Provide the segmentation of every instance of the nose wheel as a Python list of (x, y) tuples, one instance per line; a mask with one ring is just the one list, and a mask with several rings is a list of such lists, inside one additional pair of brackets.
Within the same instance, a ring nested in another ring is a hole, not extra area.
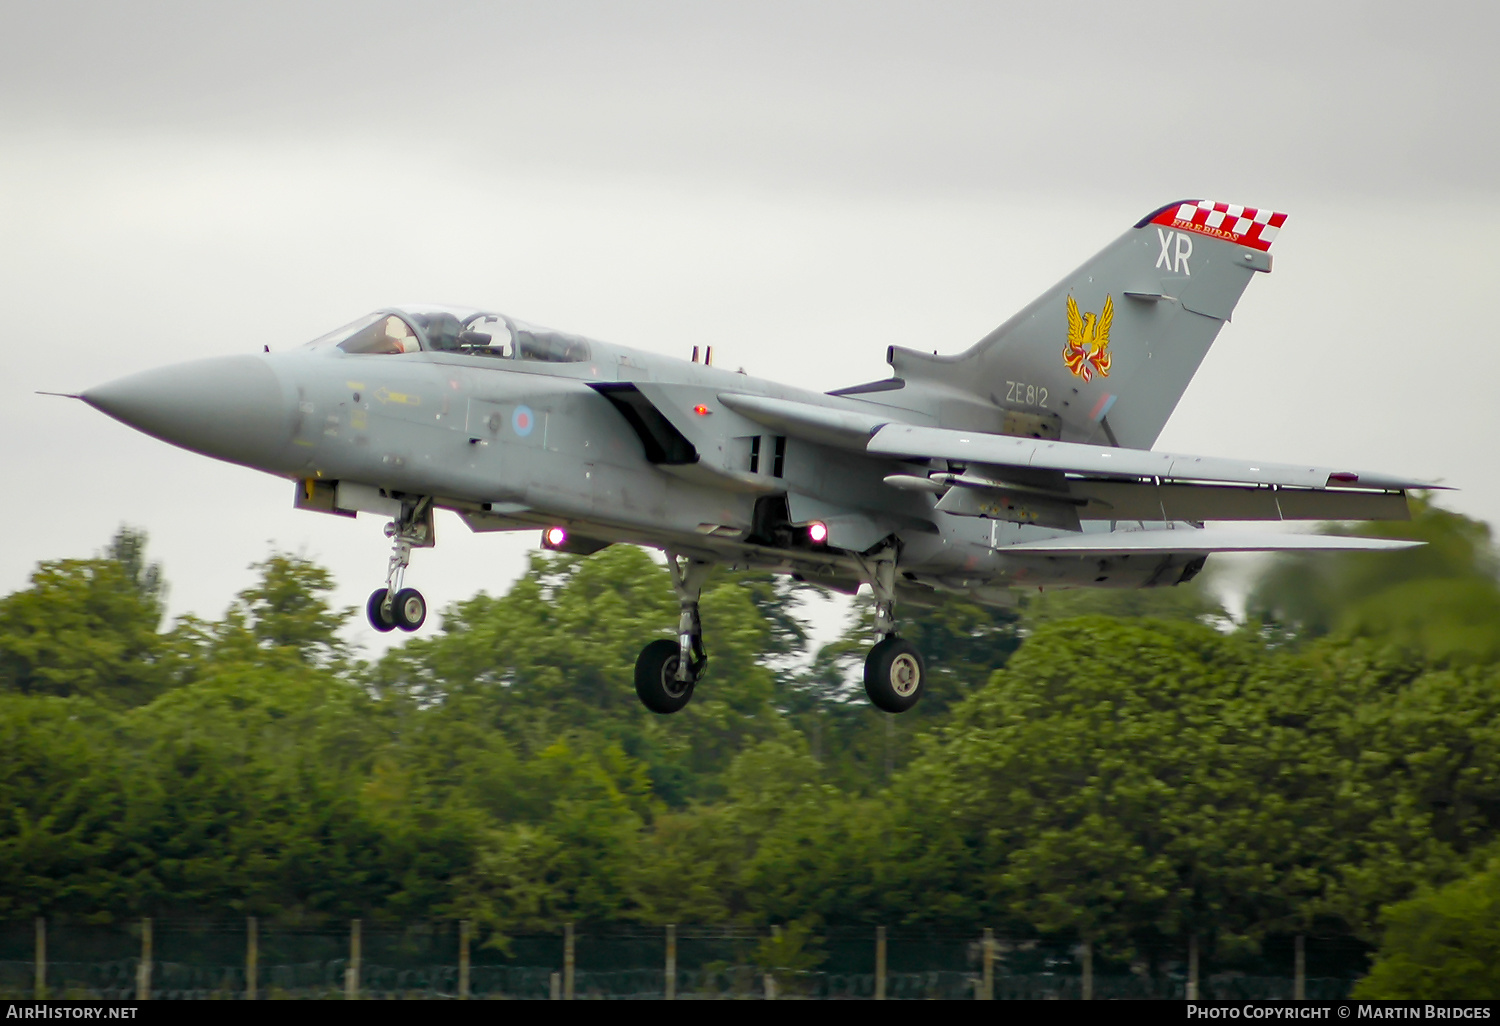
[(703, 641), (699, 607), (702, 586), (712, 568), (708, 562), (690, 560), (668, 551), (668, 564), (680, 606), (678, 636), (676, 640), (658, 639), (645, 646), (637, 660), (635, 670), (635, 685), (638, 697), (647, 708), (659, 714), (674, 713), (685, 707), (692, 696), (694, 686), (704, 673), (708, 661)]
[(417, 589), (404, 587), (404, 574), (409, 564), (413, 547), (432, 547), (435, 543), (430, 501), (425, 498), (414, 503), (404, 504), (401, 517), (386, 525), (385, 534), (393, 540), (393, 553), (389, 562), (386, 586), (375, 591), (369, 597), (366, 607), (367, 618), (374, 629), (383, 633), (396, 629), (411, 632), (421, 627), (426, 620), (427, 606), (425, 599)]
[(419, 629), (425, 621), (427, 610), (425, 599), (417, 589), (404, 588), (392, 595), (388, 588), (380, 588), (371, 594), (366, 609), (369, 621), (374, 629), (383, 633), (398, 628), (410, 632)]

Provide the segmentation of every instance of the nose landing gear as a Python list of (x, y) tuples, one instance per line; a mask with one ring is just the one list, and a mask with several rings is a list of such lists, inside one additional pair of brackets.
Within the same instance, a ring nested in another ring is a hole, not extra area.
[(667, 552), (668, 562), (680, 608), (678, 635), (677, 641), (661, 639), (649, 643), (641, 652), (635, 667), (635, 686), (639, 698), (649, 710), (662, 714), (669, 714), (681, 710), (691, 698), (694, 685), (702, 676), (708, 661), (703, 641), (699, 605), (702, 587), (713, 565)]
[(411, 503), (403, 503), (401, 516), (384, 527), (385, 534), (393, 540), (393, 552), (389, 562), (386, 586), (371, 593), (366, 606), (367, 616), (372, 627), (383, 633), (396, 628), (409, 632), (417, 630), (425, 621), (427, 610), (425, 599), (417, 589), (404, 587), (404, 574), (409, 564), (412, 548), (431, 547), (436, 544), (430, 499), (423, 498)]
[(880, 638), (867, 655), (864, 672), (865, 689), (872, 704), (885, 712), (900, 713), (912, 708), (921, 699), (925, 678), (925, 663), (916, 647), (897, 635), (895, 620), (895, 584), (896, 554), (894, 549), (886, 549), (870, 557), (857, 556), (865, 582), (871, 586), (875, 600), (875, 629)]

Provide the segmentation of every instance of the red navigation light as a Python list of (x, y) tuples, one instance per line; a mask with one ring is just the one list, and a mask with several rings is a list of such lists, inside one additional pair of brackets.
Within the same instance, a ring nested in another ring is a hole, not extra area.
[(561, 527), (554, 526), (547, 529), (544, 533), (544, 541), (545, 547), (556, 549), (565, 543), (567, 538), (567, 532)]
[(828, 530), (827, 525), (821, 522), (814, 521), (808, 525), (808, 538), (815, 544), (822, 544), (827, 540), (828, 534)]
[(699, 404), (693, 407), (693, 412), (698, 415), (703, 416), (709, 415), (712, 412), (709, 407), (703, 404)]

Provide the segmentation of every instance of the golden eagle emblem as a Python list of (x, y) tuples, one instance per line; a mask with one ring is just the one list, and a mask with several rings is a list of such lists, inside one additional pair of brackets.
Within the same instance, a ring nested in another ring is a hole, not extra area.
[(1086, 382), (1091, 380), (1096, 369), (1103, 378), (1109, 376), (1111, 357), (1107, 350), (1113, 314), (1112, 298), (1107, 295), (1102, 310), (1097, 317), (1093, 312), (1081, 313), (1071, 294), (1067, 299), (1068, 334), (1063, 356), (1068, 369)]

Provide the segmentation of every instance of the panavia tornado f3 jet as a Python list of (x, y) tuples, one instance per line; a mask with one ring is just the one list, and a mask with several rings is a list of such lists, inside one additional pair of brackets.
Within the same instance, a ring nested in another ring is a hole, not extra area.
[(1190, 581), (1214, 552), (1396, 548), (1400, 541), (1202, 528), (1205, 521), (1406, 519), (1408, 490), (1429, 485), (1390, 475), (1156, 452), (1151, 447), (1251, 278), (1272, 268), (1269, 248), (1285, 214), (1192, 199), (1150, 213), (1068, 277), (966, 351), (947, 356), (892, 345), (891, 378), (820, 393), (712, 366), (711, 350), (684, 361), (535, 326), (498, 312), (435, 306), (392, 307), (368, 315), (294, 350), (212, 358), (142, 373), (88, 390), (80, 398), (122, 422), (180, 447), (294, 480), (296, 507), (330, 514), (387, 516), (394, 546), (385, 585), (371, 594), (366, 612), (375, 630), (416, 630), (426, 618), (426, 602), (404, 579), (412, 551), (434, 544), (434, 510), (453, 510), (473, 531), (541, 530), (544, 547), (584, 555), (616, 542), (658, 547), (667, 555), (681, 609), (677, 638), (647, 643), (634, 671), (640, 700), (658, 714), (684, 708), (708, 663), (697, 605), (706, 576), (716, 563), (773, 571), (842, 592), (872, 588), (878, 637), (865, 662), (865, 687), (874, 706), (901, 713), (922, 697), (924, 658), (897, 630), (897, 602), (950, 591), (1000, 605), (1020, 587), (1160, 587)]

